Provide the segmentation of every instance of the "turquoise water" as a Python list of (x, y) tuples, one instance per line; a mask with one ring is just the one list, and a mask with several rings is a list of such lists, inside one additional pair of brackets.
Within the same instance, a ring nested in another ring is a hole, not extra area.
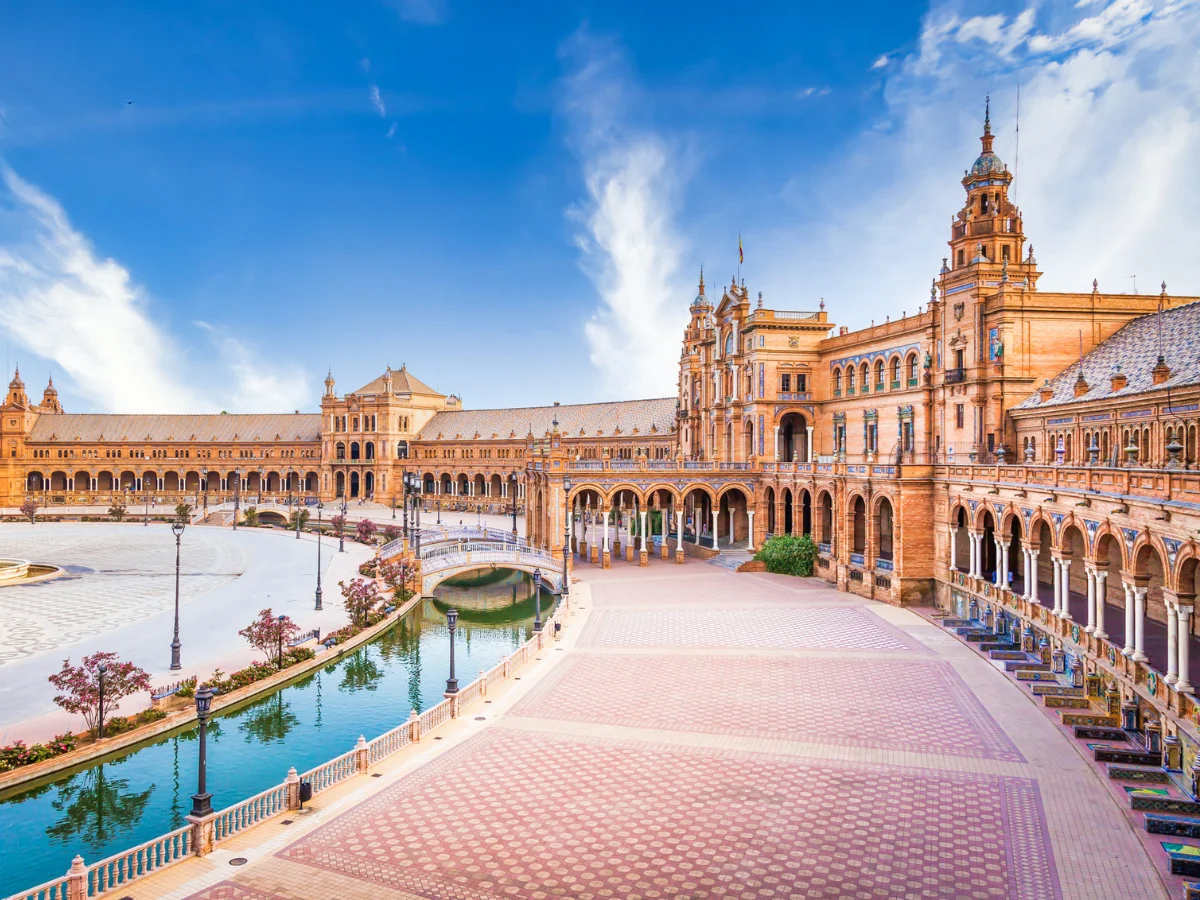
[[(444, 610), (454, 605), (460, 612), (455, 639), (457, 676), (462, 687), (517, 648), (531, 634), (535, 608), (530, 577), (511, 570), (498, 570), (447, 582), (378, 639), (269, 696), (211, 721), (208, 731), (208, 789), (218, 810), (282, 782), (290, 765), (303, 772), (352, 749), (360, 733), (370, 740), (406, 720), (411, 709), (423, 710), (441, 700), (448, 671), (449, 645)], [(89, 864), (182, 826), (196, 788), (196, 732), (195, 727), (40, 786), (0, 796), (0, 897), (65, 874), (77, 853)], [(552, 610), (553, 597), (542, 595), (543, 618)]]

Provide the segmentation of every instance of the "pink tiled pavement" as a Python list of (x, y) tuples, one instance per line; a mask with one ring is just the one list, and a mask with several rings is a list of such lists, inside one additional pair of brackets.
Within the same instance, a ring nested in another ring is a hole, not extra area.
[(625, 646), (752, 647), (786, 649), (843, 649), (897, 651), (924, 650), (918, 641), (874, 615), (854, 606), (819, 607), (781, 606), (775, 608), (725, 609), (601, 609), (596, 611), (580, 642), (581, 646)]
[(241, 885), (234, 882), (225, 881), (194, 895), (190, 900), (286, 900), (279, 895), (250, 886)]
[(1031, 779), (801, 760), (770, 755), (688, 749), (667, 745), (571, 738), (489, 729), (279, 853), (282, 859), (431, 898), (682, 898), (853, 897), (1058, 898), (1036, 784)]
[(514, 708), (513, 715), (621, 726), (715, 734), (743, 734), (835, 745), (888, 749), (1023, 762), (1021, 753), (947, 662), (924, 659), (747, 657), (674, 655), (669, 657), (579, 654), (567, 660), (549, 678)]

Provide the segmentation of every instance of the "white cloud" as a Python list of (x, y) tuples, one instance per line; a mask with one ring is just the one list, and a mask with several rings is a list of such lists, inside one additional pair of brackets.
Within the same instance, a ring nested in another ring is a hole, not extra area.
[[(784, 193), (805, 214), (805, 224), (778, 228), (768, 280), (771, 293), (830, 300), (831, 317), (855, 326), (922, 306), (946, 249), (950, 218), (964, 201), (959, 178), (978, 153), (984, 94), (991, 90), (995, 151), (1017, 174), (1012, 196), (1022, 209), (1026, 234), (1036, 248), (1044, 290), (1089, 290), (1093, 276), (1109, 291), (1129, 290), (1134, 272), (1143, 291), (1164, 279), (1176, 293), (1200, 293), (1200, 256), (1194, 252), (1191, 207), (1180, 199), (1200, 195), (1200, 172), (1194, 165), (1200, 137), (1200, 7), (1184, 4), (1151, 6), (1141, 0), (1113, 0), (1091, 14), (1074, 12), (1070, 0), (1030, 8), (1011, 18), (989, 16), (987, 23), (963, 15), (960, 3), (934, 5), (925, 18), (917, 50), (892, 62), (884, 89), (886, 131), (877, 134), (868, 125), (826, 170), (799, 174)], [(1019, 166), (1016, 142), (1016, 83), (1021, 81)], [(874, 268), (877, 278), (864, 277), (864, 265)]]
[(233, 372), (233, 383), (204, 370), (156, 320), (156, 312), (142, 287), (134, 282), (129, 271), (115, 260), (99, 258), (89, 240), (73, 227), (60, 204), (5, 166), (1, 171), (5, 191), (0, 194), (0, 324), (16, 344), (47, 361), (68, 377), (67, 389), (99, 410), (113, 412), (179, 412), (255, 408), (258, 412), (297, 407), (294, 401), (302, 396), (308, 404), (304, 373), (289, 369), (274, 373), (253, 364), (251, 354), (223, 340), (219, 346), (224, 358), (220, 372)]
[(798, 97), (802, 99), (813, 97), (820, 97), (828, 95), (831, 92), (829, 86), (824, 86), (818, 87), (814, 86), (810, 86), (798, 92)]
[(889, 57), (887, 54), (883, 54), (876, 59), (872, 64), (870, 68), (874, 70), (885, 68), (889, 62)]
[(445, 0), (390, 0), (389, 5), (396, 9), (402, 20), (410, 23), (424, 25), (438, 25), (445, 21), (447, 11)]
[(677, 375), (675, 350), (687, 317), (680, 299), (688, 295), (679, 271), (683, 245), (675, 220), (683, 178), (683, 160), (663, 136), (633, 126), (623, 115), (632, 105), (623, 59), (612, 47), (581, 32), (567, 44), (564, 53), (573, 70), (566, 83), (563, 108), (573, 128), (573, 143), (581, 160), (588, 199), (570, 212), (581, 228), (577, 235), (582, 267), (597, 288), (600, 304), (584, 327), (592, 363), (600, 373), (603, 394), (610, 396), (657, 396), (674, 394)]
[(389, 127), (386, 133), (385, 137), (389, 139), (393, 138), (397, 132), (398, 128), (398, 124), (394, 121)]
[(379, 87), (374, 84), (370, 84), (370, 98), (373, 105), (380, 117), (386, 117), (387, 110), (381, 95)]

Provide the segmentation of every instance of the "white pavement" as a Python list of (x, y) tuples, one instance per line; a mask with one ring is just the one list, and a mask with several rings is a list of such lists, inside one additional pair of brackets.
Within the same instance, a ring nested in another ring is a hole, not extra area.
[[(196, 526), (183, 533), (180, 578), (182, 672), (169, 672), (175, 581), (175, 539), (166, 523), (46, 523), (0, 525), (0, 555), (81, 569), (69, 578), (0, 588), (0, 745), (16, 739), (41, 740), (81, 724), (52, 705), (53, 690), (46, 680), (69, 657), (73, 660), (100, 650), (112, 651), (146, 669), (157, 686), (194, 674), (206, 677), (217, 667), (229, 672), (261, 655), (249, 648), (237, 633), (265, 607), (290, 616), (304, 629), (332, 630), (347, 622), (337, 581), (356, 577), (358, 565), (374, 551), (348, 540), (345, 553), (339, 554), (336, 539), (322, 539), (321, 558), (324, 610), (314, 611), (317, 557), (316, 537), (277, 530)], [(121, 712), (131, 712), (148, 704), (146, 696), (131, 699)]]

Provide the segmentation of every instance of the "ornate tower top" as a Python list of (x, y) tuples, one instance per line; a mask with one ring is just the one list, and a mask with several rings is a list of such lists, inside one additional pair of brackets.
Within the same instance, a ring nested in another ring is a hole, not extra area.
[(324, 382), (325, 386), (325, 395), (329, 397), (335, 396), (334, 387), (335, 389), (335, 383), (330, 369), (329, 369), (326, 378)]
[(698, 289), (698, 294), (692, 302), (691, 307), (693, 311), (700, 309), (710, 309), (711, 305), (708, 300), (705, 293), (705, 286), (703, 274), (703, 267), (701, 267)]
[(19, 364), (14, 371), (14, 376), (9, 385), (9, 391), (6, 403), (7, 405), (21, 408), (28, 408), (30, 404), (25, 391), (25, 386), (19, 374)]
[(53, 384), (52, 375), (48, 380), (48, 384), (44, 390), (41, 408), (47, 411), (57, 413), (64, 412), (58, 398), (58, 392)]

